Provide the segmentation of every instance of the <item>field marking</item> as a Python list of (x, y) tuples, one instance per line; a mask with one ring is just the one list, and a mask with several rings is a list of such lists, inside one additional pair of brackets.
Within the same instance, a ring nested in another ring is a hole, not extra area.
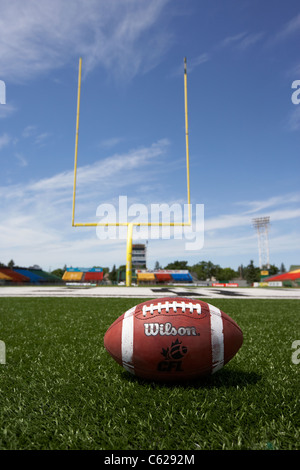
[(134, 321), (134, 315), (135, 307), (133, 307), (125, 313), (122, 322), (121, 350), (122, 360), (123, 367), (128, 371), (134, 374), (134, 367), (132, 362), (133, 356), (133, 343)]
[(65, 286), (0, 286), (0, 297), (93, 297), (97, 298), (101, 297), (112, 298), (116, 297), (123, 298), (156, 298), (169, 296), (202, 297), (206, 299), (213, 298), (248, 299), (300, 299), (300, 289), (284, 288), (283, 289), (277, 288), (229, 288), (223, 289), (208, 287), (192, 287), (184, 286), (155, 288), (147, 287), (103, 286), (88, 288), (69, 288)]
[(211, 335), (212, 366), (213, 365), (212, 373), (214, 373), (223, 367), (224, 363), (224, 341), (223, 324), (223, 320), (222, 315), (220, 309), (208, 303), (210, 313)]

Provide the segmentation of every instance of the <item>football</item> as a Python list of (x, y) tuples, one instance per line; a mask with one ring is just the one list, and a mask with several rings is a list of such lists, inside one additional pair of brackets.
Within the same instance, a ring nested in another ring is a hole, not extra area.
[(235, 321), (217, 307), (203, 301), (180, 297), (167, 297), (147, 301), (131, 308), (114, 321), (105, 333), (104, 340), (104, 346), (113, 359), (131, 373), (141, 378), (159, 381), (180, 381), (194, 379), (214, 373), (220, 369), (233, 358), (242, 345), (243, 339), (243, 333)]

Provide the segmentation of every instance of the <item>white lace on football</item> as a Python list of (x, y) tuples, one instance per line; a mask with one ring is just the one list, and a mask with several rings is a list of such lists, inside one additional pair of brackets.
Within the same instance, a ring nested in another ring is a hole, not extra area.
[(177, 301), (169, 302), (168, 301), (164, 303), (159, 302), (156, 304), (150, 304), (149, 306), (145, 305), (143, 307), (143, 316), (146, 316), (148, 312), (152, 315), (156, 312), (160, 314), (163, 308), (166, 312), (168, 314), (171, 307), (175, 313), (177, 312), (177, 308), (181, 308), (183, 314), (187, 311), (192, 314), (195, 310), (198, 314), (201, 314), (201, 305), (199, 304), (194, 304), (191, 302), (187, 303), (182, 301), (183, 302), (175, 302)]

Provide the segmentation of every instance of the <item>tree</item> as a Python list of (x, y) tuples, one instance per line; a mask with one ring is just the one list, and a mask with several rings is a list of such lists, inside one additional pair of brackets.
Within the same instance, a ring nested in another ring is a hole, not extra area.
[(217, 278), (219, 270), (221, 269), (219, 265), (216, 265), (210, 261), (206, 262), (207, 261), (202, 261), (190, 267), (190, 271), (195, 273), (198, 279), (201, 280), (205, 280), (210, 279), (213, 277)]
[(286, 269), (284, 263), (281, 263), (280, 270), (281, 273), (285, 273), (286, 271)]
[(238, 273), (231, 268), (227, 267), (229, 268), (220, 268), (217, 275), (219, 282), (228, 282), (238, 276)]
[(249, 265), (244, 269), (244, 274), (245, 278), (247, 281), (247, 283), (251, 285), (254, 282), (259, 282), (260, 280), (260, 269), (259, 267), (255, 267), (254, 264), (253, 260), (251, 260)]
[(160, 267), (159, 261), (156, 261), (155, 263), (154, 270), (156, 271), (161, 269), (161, 265)]
[(210, 261), (206, 262), (207, 277), (210, 279), (213, 277), (217, 277), (218, 271), (220, 270), (220, 266), (219, 265), (215, 265)]
[(203, 266), (203, 262), (199, 262), (191, 267), (191, 271), (197, 276), (198, 280), (206, 280), (207, 278), (207, 274), (205, 270), (205, 267)]
[(278, 267), (277, 267), (274, 265), (270, 265), (269, 269), (268, 269), (270, 277), (271, 275), (275, 275), (278, 274), (279, 270)]
[(242, 263), (238, 268), (238, 275), (240, 279), (244, 279), (244, 267)]
[(8, 267), (11, 269), (13, 269), (14, 265), (15, 267), (15, 262), (11, 259), (8, 264)]
[(178, 261), (178, 260), (168, 264), (164, 269), (169, 269), (184, 270), (189, 270), (188, 261)]
[(114, 264), (111, 272), (110, 270), (109, 277), (110, 281), (113, 283), (115, 283), (117, 280), (117, 272), (116, 267)]
[(62, 278), (65, 271), (64, 269), (63, 269), (60, 268), (56, 269), (52, 271), (51, 270), (51, 274), (52, 274), (60, 278)]

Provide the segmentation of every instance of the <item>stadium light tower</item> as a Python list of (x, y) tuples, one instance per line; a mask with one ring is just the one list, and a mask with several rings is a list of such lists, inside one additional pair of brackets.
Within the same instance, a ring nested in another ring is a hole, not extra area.
[(259, 257), (259, 263), (261, 270), (264, 266), (268, 269), (270, 268), (269, 253), (268, 233), (268, 229), (270, 224), (270, 217), (261, 217), (252, 219), (253, 227), (256, 229), (258, 237)]

